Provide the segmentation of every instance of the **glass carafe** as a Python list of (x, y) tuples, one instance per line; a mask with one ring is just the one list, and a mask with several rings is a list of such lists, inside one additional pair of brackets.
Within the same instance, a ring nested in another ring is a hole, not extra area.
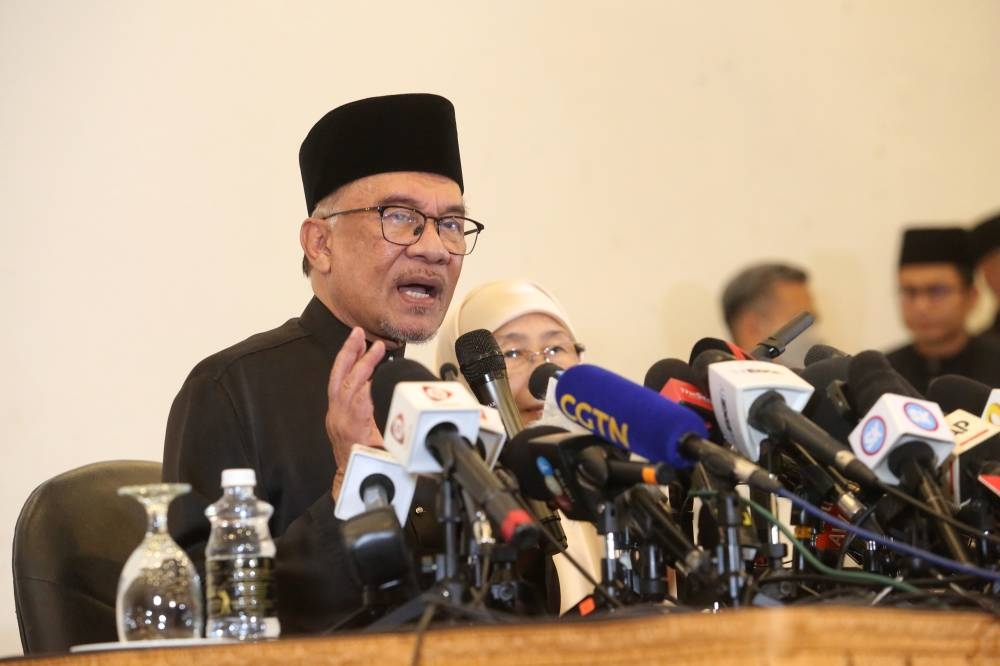
[(127, 486), (119, 489), (118, 494), (133, 497), (143, 505), (147, 514), (147, 530), (143, 540), (124, 565), (119, 581), (116, 602), (117, 632), (120, 641), (127, 641), (201, 637), (203, 621), (200, 579), (194, 566), (186, 554), (170, 536), (167, 530), (167, 509), (174, 497), (191, 491), (188, 483)]

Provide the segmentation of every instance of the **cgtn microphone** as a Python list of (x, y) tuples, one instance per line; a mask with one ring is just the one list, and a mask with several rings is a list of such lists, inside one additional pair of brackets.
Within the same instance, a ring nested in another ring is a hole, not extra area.
[(655, 392), (597, 366), (582, 364), (568, 369), (559, 380), (556, 390), (559, 407), (567, 417), (605, 440), (634, 452), (652, 461), (665, 462), (675, 469), (689, 469), (698, 461), (716, 473), (729, 475), (769, 492), (774, 492), (782, 486), (761, 468), (732, 452), (705, 439), (708, 433), (701, 417), (693, 411), (674, 403)]

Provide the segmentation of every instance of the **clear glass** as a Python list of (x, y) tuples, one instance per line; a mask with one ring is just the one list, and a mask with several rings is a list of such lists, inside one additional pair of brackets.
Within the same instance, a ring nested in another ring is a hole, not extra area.
[(119, 495), (133, 497), (143, 505), (147, 513), (147, 530), (143, 540), (127, 561), (120, 576), (116, 601), (117, 630), (120, 642), (128, 641), (201, 637), (203, 624), (203, 608), (200, 579), (194, 566), (184, 551), (173, 541), (167, 530), (167, 508), (175, 497), (190, 491), (190, 484), (177, 483), (128, 486), (119, 489)]

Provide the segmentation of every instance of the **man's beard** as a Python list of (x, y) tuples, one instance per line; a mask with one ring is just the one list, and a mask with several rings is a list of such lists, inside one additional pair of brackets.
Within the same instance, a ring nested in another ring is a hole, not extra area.
[[(425, 342), (434, 336), (441, 324), (439, 319), (435, 325), (416, 328), (402, 328), (397, 326), (392, 322), (385, 318), (378, 320), (381, 337), (400, 342), (407, 342), (418, 343)], [(414, 307), (410, 310), (410, 314), (421, 316), (427, 315), (431, 313), (431, 308)]]

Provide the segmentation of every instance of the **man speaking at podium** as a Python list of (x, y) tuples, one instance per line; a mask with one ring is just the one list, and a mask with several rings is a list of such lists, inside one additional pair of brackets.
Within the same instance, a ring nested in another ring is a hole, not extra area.
[[(378, 363), (403, 353), (405, 343), (428, 340), (436, 332), (450, 303), (465, 255), (472, 251), (482, 225), (465, 217), (464, 190), (454, 109), (449, 101), (436, 95), (410, 94), (364, 99), (332, 110), (316, 123), (302, 143), (299, 158), (308, 215), (299, 228), (304, 268), (314, 295), (301, 315), (272, 330), (254, 335), (205, 359), (194, 368), (173, 403), (168, 420), (164, 454), (163, 480), (190, 482), (193, 491), (175, 501), (169, 521), (172, 533), (203, 571), (204, 549), (210, 527), (203, 510), (219, 496), (222, 469), (251, 467), (257, 471), (258, 496), (275, 506), (271, 526), (277, 545), (278, 610), (283, 634), (325, 630), (361, 605), (361, 590), (349, 574), (334, 508), (352, 443), (382, 446), (373, 418), (369, 381)], [(413, 514), (407, 524), (418, 534), (438, 529), (430, 511)]]

